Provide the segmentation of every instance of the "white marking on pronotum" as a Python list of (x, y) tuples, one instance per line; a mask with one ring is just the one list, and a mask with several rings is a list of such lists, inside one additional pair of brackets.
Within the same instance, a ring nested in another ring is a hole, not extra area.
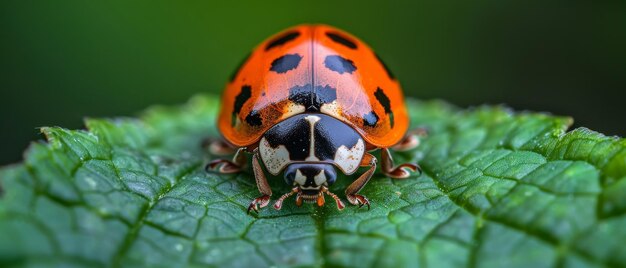
[(294, 180), (297, 184), (302, 186), (305, 185), (306, 181), (306, 176), (305, 176), (301, 173), (300, 169), (297, 169), (296, 172)]
[(323, 184), (327, 181), (324, 171), (325, 170), (320, 170), (320, 172), (316, 175), (314, 177), (314, 181), (317, 186), (321, 186)]
[(282, 118), (284, 119), (293, 116), (291, 115), (299, 114), (305, 112), (305, 107), (306, 106), (295, 103), (289, 103), (286, 107), (285, 111), (281, 117)]
[(349, 149), (344, 145), (343, 145), (338, 148), (334, 158), (334, 162), (339, 166), (346, 175), (350, 175), (357, 170), (364, 154), (365, 150), (364, 143), (362, 139), (358, 139), (357, 143), (353, 147)]
[(303, 118), (308, 121), (310, 125), (310, 141), (309, 156), (304, 160), (307, 161), (319, 161), (319, 160), (314, 154), (315, 135), (314, 134), (315, 127), (315, 123), (322, 119), (321, 118), (317, 116), (313, 115), (310, 115)]
[(271, 174), (276, 175), (290, 162), (290, 157), (288, 151), (284, 145), (280, 145), (273, 149), (264, 136), (261, 140), (259, 147), (261, 158), (264, 164), (267, 169)]
[(321, 106), (320, 111), (325, 114), (331, 115), (335, 117), (340, 118), (340, 108), (337, 102), (337, 100), (334, 100), (334, 101), (330, 103), (326, 103)]

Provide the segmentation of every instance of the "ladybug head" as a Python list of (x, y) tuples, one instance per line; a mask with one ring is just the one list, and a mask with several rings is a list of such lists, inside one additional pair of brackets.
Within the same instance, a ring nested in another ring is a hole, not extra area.
[(288, 166), (284, 173), (285, 182), (290, 185), (297, 186), (300, 190), (300, 194), (306, 203), (311, 203), (315, 202), (323, 186), (327, 188), (335, 182), (337, 175), (335, 169), (331, 164), (315, 163), (295, 163)]
[(285, 182), (294, 186), (292, 192), (284, 195), (276, 202), (275, 206), (278, 210), (282, 205), (283, 200), (292, 195), (297, 193), (296, 203), (299, 207), (303, 202), (308, 203), (316, 203), (320, 206), (324, 205), (324, 193), (329, 195), (338, 202), (338, 207), (343, 208), (343, 204), (340, 205), (340, 201), (337, 196), (328, 191), (328, 187), (336, 181), (337, 174), (332, 164), (322, 163), (293, 163), (288, 166), (284, 173)]

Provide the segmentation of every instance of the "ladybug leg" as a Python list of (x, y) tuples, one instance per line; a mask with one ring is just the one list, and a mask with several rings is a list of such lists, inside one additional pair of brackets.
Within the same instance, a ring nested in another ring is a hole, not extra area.
[(427, 137), (428, 133), (427, 129), (423, 128), (416, 128), (418, 129), (409, 130), (409, 131), (405, 137), (397, 144), (391, 148), (395, 151), (407, 151), (416, 148), (420, 143), (420, 138), (421, 138)]
[(381, 148), (381, 168), (384, 174), (394, 179), (404, 179), (410, 176), (411, 172), (407, 171), (410, 170), (416, 172), (422, 173), (421, 169), (418, 164), (412, 163), (404, 163), (394, 167), (394, 162), (390, 152), (388, 148)]
[[(327, 187), (323, 186), (322, 185), (321, 193), (326, 194), (330, 196), (335, 200), (337, 207), (338, 210), (342, 210), (346, 207), (345, 206), (339, 197), (335, 194), (329, 191)], [(318, 206), (319, 204), (319, 199), (318, 201)]]
[(262, 196), (258, 197), (251, 201), (247, 211), (249, 213), (251, 209), (257, 212), (262, 208), (268, 205), (270, 200), (272, 193), (271, 189), (259, 162), (258, 158), (258, 149), (255, 149), (252, 160), (252, 164), (254, 176), (256, 181), (257, 187)]
[(295, 187), (288, 193), (284, 194), (274, 203), (274, 207), (276, 210), (280, 210), (285, 199), (286, 199), (294, 194), (296, 194), (300, 192), (300, 191), (299, 187)]
[(356, 180), (348, 186), (345, 192), (348, 200), (351, 204), (360, 206), (359, 208), (366, 204), (370, 210), (370, 203), (368, 199), (364, 196), (357, 193), (365, 186), (372, 176), (376, 169), (376, 165), (377, 159), (372, 155), (367, 152), (361, 162), (360, 166), (369, 166), (369, 169), (364, 173)]
[(221, 139), (216, 139), (218, 140), (208, 140), (208, 142), (209, 152), (210, 152), (215, 155), (230, 155), (234, 153), (236, 153), (237, 149), (225, 141)]
[(207, 138), (202, 141), (202, 146), (204, 149), (208, 149), (209, 152), (214, 155), (231, 155), (237, 152), (237, 148), (232, 145), (228, 143), (224, 140), (220, 138)]
[(247, 164), (247, 159), (245, 153), (246, 148), (239, 148), (234, 155), (232, 160), (222, 159), (217, 159), (213, 160), (206, 165), (205, 170), (209, 171), (217, 169), (219, 173), (227, 174), (240, 172), (243, 167)]

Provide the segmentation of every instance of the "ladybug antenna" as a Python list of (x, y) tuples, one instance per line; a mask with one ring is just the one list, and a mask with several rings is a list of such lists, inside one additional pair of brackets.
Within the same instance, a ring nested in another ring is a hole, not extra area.
[(337, 205), (337, 209), (339, 210), (343, 210), (345, 206), (339, 197), (335, 194), (329, 191), (327, 187), (323, 186), (322, 185), (321, 192), (330, 196), (334, 199)]
[(280, 210), (282, 208), (282, 204), (285, 199), (300, 191), (299, 188), (300, 187), (295, 187), (288, 193), (284, 194), (275, 202), (274, 207), (276, 210)]

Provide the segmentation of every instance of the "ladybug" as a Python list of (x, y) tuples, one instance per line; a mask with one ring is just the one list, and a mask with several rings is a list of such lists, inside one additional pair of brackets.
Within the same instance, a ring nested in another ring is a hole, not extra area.
[(338, 172), (348, 175), (354, 175), (360, 167), (367, 167), (366, 171), (358, 176), (345, 190), (347, 200), (354, 205), (371, 207), (368, 198), (358, 193), (369, 181), (377, 167), (377, 160), (369, 151), (381, 149), (381, 172), (392, 178), (401, 179), (409, 177), (412, 172), (421, 171), (416, 163), (405, 163), (395, 166), (389, 149), (406, 150), (418, 145), (417, 134), (407, 134), (409, 119), (400, 85), (389, 69), (367, 45), (355, 37), (339, 29), (325, 25), (301, 25), (286, 30), (270, 38), (259, 45), (233, 74), (224, 91), (217, 123), (225, 141), (214, 141), (211, 145), (211, 151), (218, 154), (235, 153), (233, 160), (219, 159), (210, 162), (206, 169), (226, 173), (240, 172), (248, 162), (247, 155), (252, 156), (252, 168), (258, 189), (262, 195), (252, 201), (247, 209), (256, 211), (268, 205), (272, 192), (263, 169), (275, 176), (283, 174), (285, 182), (293, 187), (291, 191), (283, 195), (275, 202), (274, 207), (280, 209), (285, 199), (296, 194), (296, 205), (301, 206), (303, 202), (324, 206), (326, 194), (334, 199), (339, 210), (344, 209), (344, 204), (337, 195), (329, 191), (329, 187), (336, 181)]

